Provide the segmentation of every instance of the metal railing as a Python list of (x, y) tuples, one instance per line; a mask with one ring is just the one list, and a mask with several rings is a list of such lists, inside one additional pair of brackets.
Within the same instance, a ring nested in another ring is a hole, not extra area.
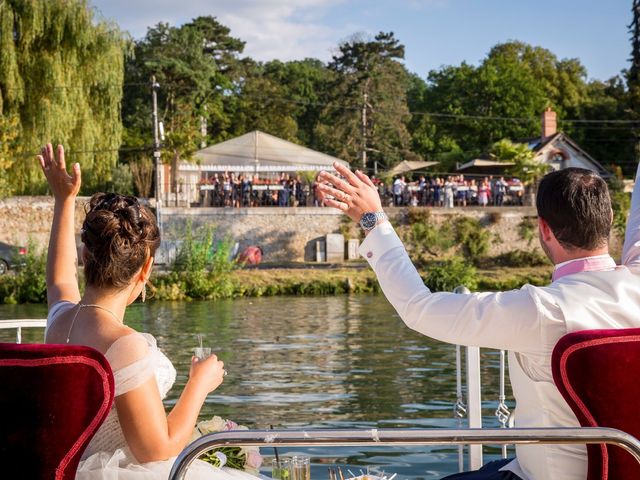
[(626, 450), (640, 463), (640, 442), (634, 437), (617, 429), (594, 427), (583, 428), (524, 428), (502, 429), (377, 429), (275, 430), (231, 431), (206, 435), (194, 441), (183, 450), (176, 459), (169, 476), (169, 480), (183, 480), (190, 464), (202, 454), (216, 447), (229, 446), (252, 446), (265, 447), (288, 446), (346, 446), (357, 445), (376, 446), (399, 445), (445, 445), (519, 444), (599, 444), (604, 443), (618, 446)]
[[(456, 401), (454, 405), (454, 416), (458, 421), (458, 426), (461, 427), (463, 418), (467, 418), (469, 428), (482, 428), (482, 387), (480, 375), (480, 347), (465, 347), (466, 405), (464, 402), (462, 380), (462, 373), (461, 346), (456, 344)], [(505, 387), (506, 383), (506, 354), (505, 350), (499, 350), (499, 380), (498, 405), (494, 412), (501, 428), (513, 427), (512, 420), (512, 415), (506, 403)], [(469, 469), (479, 469), (483, 464), (483, 456), (482, 445), (470, 445), (468, 455)], [(460, 472), (464, 470), (464, 445), (459, 446), (458, 464)], [(464, 286), (458, 286), (452, 292), (456, 294), (471, 294), (470, 290)], [(502, 458), (507, 458), (507, 444), (501, 444)]]
[(6, 320), (0, 320), (0, 330), (7, 329), (16, 329), (16, 343), (18, 344), (22, 343), (22, 328), (46, 328), (46, 319), (8, 319)]

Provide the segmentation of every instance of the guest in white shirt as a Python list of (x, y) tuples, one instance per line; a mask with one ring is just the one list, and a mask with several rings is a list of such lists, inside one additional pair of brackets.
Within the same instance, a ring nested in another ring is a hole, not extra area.
[[(545, 287), (524, 286), (520, 289), (506, 292), (460, 295), (449, 293), (432, 293), (425, 285), (410, 260), (402, 243), (382, 211), (379, 198), (368, 177), (358, 170), (354, 173), (337, 163), (334, 168), (347, 180), (341, 180), (327, 172), (320, 174), (322, 192), (335, 198), (324, 200), (327, 205), (340, 209), (365, 229), (367, 237), (359, 249), (375, 272), (385, 295), (409, 327), (438, 340), (458, 344), (509, 350), (510, 377), (517, 406), (516, 427), (578, 427), (577, 419), (554, 385), (551, 370), (551, 353), (558, 340), (568, 332), (587, 329), (640, 327), (640, 183), (636, 180), (622, 257), (622, 265), (616, 265), (607, 250), (612, 217), (611, 203), (606, 183), (596, 174), (588, 170), (573, 168), (553, 172), (545, 176), (539, 186), (537, 201), (539, 240), (543, 249), (556, 266), (551, 284)], [(587, 473), (586, 446), (550, 445), (518, 445), (515, 460), (490, 462), (482, 472), (470, 472), (449, 477), (466, 479), (585, 480)]]

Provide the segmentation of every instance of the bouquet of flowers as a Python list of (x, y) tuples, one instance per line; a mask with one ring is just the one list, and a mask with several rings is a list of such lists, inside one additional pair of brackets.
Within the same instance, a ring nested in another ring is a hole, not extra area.
[[(216, 448), (202, 455), (200, 459), (219, 468), (225, 466), (236, 469), (243, 470), (256, 475), (262, 463), (262, 456), (260, 455), (258, 447), (240, 447), (230, 446)], [(214, 416), (211, 420), (202, 421), (197, 424), (191, 439), (192, 441), (206, 434), (234, 430), (248, 430), (246, 426), (241, 426), (230, 420), (225, 420), (218, 416)]]

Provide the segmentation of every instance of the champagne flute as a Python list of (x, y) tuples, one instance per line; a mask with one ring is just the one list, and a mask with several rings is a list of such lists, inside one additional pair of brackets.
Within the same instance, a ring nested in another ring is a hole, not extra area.
[(201, 334), (197, 334), (197, 337), (199, 342), (199, 346), (195, 348), (194, 349), (194, 356), (195, 356), (200, 360), (202, 360), (208, 358), (211, 354), (211, 348), (209, 347), (203, 347), (203, 335)]

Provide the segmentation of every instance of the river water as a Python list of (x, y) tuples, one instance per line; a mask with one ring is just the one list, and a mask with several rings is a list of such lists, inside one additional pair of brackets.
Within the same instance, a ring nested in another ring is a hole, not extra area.
[[(201, 420), (218, 415), (255, 429), (276, 428), (420, 428), (458, 427), (452, 410), (455, 399), (455, 347), (429, 339), (408, 329), (383, 296), (352, 296), (329, 297), (281, 297), (241, 299), (211, 302), (155, 302), (131, 305), (125, 321), (135, 329), (153, 334), (178, 371), (176, 384), (165, 401), (168, 407), (174, 404), (186, 380), (192, 349), (198, 343), (197, 334), (203, 334), (203, 342), (223, 359), (229, 372), (223, 385), (209, 396), (201, 413)], [(398, 473), (397, 479), (435, 479), (457, 470), (457, 447), (428, 447), (282, 448), (281, 454), (307, 453), (312, 457), (312, 479), (327, 480), (327, 465), (341, 465), (357, 473), (368, 465), (376, 465), (387, 473)], [(497, 405), (498, 379), (498, 353), (483, 350), (482, 384), (487, 397), (484, 403), (485, 427), (498, 427), (492, 412)], [(40, 305), (0, 305), (0, 318), (43, 318), (47, 309)], [(23, 332), (23, 342), (42, 342), (42, 331)], [(0, 341), (14, 341), (14, 332), (0, 331)], [(497, 458), (497, 448), (485, 448), (485, 460)], [(265, 448), (262, 452), (267, 461), (273, 452)]]

